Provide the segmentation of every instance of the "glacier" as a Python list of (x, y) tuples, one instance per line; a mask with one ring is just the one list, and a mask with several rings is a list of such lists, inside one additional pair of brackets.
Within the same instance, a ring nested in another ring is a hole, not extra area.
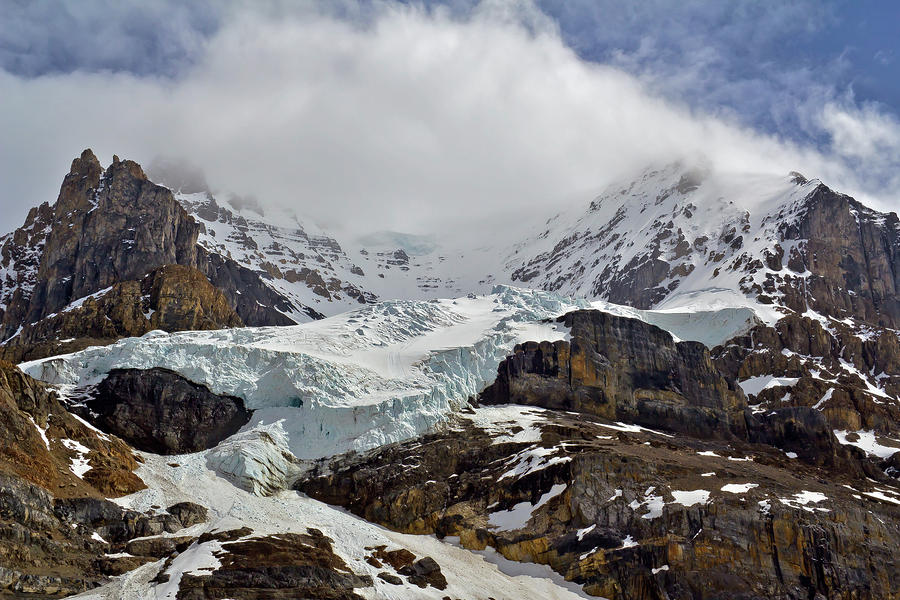
[(565, 340), (568, 329), (555, 318), (574, 309), (595, 308), (659, 325), (679, 339), (697, 339), (709, 343), (730, 337), (753, 323), (753, 312), (730, 308), (722, 311), (690, 312), (643, 311), (602, 302), (575, 300), (548, 292), (497, 285), (492, 294), (439, 300), (395, 300), (367, 306), (329, 318), (296, 326), (243, 328), (169, 333), (154, 331), (141, 337), (124, 339), (110, 345), (20, 364), (25, 373), (58, 387), (63, 395), (98, 383), (113, 369), (167, 368), (217, 393), (238, 396), (255, 413), (241, 432), (243, 443), (226, 440), (211, 460), (245, 487), (267, 493), (265, 480), (284, 481), (297, 467), (281, 454), (285, 447), (296, 459), (313, 460), (350, 451), (362, 451), (416, 436), (440, 424), (495, 379), (498, 364), (509, 354), (515, 344), (530, 340)]
[(393, 301), (367, 306), (327, 319), (290, 327), (267, 327), (169, 333), (155, 331), (138, 338), (126, 338), (114, 344), (19, 365), (28, 374), (65, 390), (99, 383), (111, 369), (165, 367), (218, 393), (239, 396), (255, 414), (245, 431), (282, 424), (289, 449), (299, 459), (314, 459), (354, 450), (361, 451), (415, 436), (438, 424), (494, 379), (498, 364), (517, 343), (533, 339), (560, 340), (566, 336), (566, 327), (552, 321), (555, 317), (588, 304), (551, 293), (499, 286), (493, 294), (448, 300)]

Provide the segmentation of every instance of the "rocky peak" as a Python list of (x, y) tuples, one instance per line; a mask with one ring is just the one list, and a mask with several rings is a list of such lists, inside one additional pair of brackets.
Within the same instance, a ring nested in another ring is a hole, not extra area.
[(782, 242), (791, 249), (785, 258), (791, 271), (807, 275), (804, 286), (784, 286), (785, 304), (801, 314), (808, 309), (838, 319), (853, 317), (862, 321), (897, 328), (900, 324), (900, 231), (897, 213), (882, 213), (869, 209), (849, 196), (835, 192), (820, 183), (805, 200), (803, 211), (798, 219), (784, 224), (781, 229)]

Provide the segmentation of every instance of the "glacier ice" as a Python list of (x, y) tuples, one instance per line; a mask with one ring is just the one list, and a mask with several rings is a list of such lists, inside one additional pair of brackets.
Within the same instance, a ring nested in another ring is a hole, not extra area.
[(113, 368), (168, 368), (216, 393), (240, 396), (255, 413), (243, 433), (255, 432), (250, 449), (238, 451), (235, 445), (224, 447), (213, 458), (225, 472), (253, 489), (259, 470), (273, 469), (275, 481), (288, 477), (292, 467), (278, 458), (279, 447), (287, 447), (298, 459), (316, 459), (352, 450), (361, 451), (416, 436), (446, 420), (450, 414), (495, 379), (497, 365), (519, 341), (565, 339), (569, 331), (554, 318), (573, 309), (593, 307), (659, 324), (683, 339), (720, 335), (746, 326), (752, 312), (660, 313), (570, 299), (551, 293), (498, 285), (490, 295), (440, 300), (395, 300), (367, 306), (323, 320), (289, 327), (266, 327), (168, 333), (155, 331), (138, 338), (126, 338), (111, 345), (21, 364), (23, 371), (48, 383), (70, 388), (97, 384)]
[[(552, 318), (588, 304), (545, 292), (498, 286), (491, 295), (445, 300), (417, 301), (401, 300), (366, 306), (328, 319), (289, 327), (270, 327), (167, 333), (155, 331), (138, 338), (127, 338), (109, 346), (89, 348), (76, 353), (21, 364), (24, 371), (53, 385), (84, 386), (101, 381), (111, 369), (166, 367), (218, 393), (240, 396), (255, 413), (245, 430), (281, 423), (291, 452), (300, 459), (314, 459), (351, 450), (363, 450), (415, 436), (446, 420), (448, 414), (494, 379), (497, 365), (516, 343), (530, 339), (562, 340), (568, 332)], [(239, 473), (249, 468), (234, 457), (232, 468)]]

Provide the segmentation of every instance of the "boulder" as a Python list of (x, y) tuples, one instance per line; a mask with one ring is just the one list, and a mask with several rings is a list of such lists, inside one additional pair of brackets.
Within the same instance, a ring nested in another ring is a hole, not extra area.
[(85, 417), (91, 419), (98, 428), (121, 437), (137, 449), (162, 454), (179, 454), (209, 449), (236, 432), (249, 421), (251, 413), (237, 397), (216, 395), (205, 386), (191, 382), (175, 372), (161, 368), (145, 369), (115, 369), (98, 385), (93, 395), (86, 403)]

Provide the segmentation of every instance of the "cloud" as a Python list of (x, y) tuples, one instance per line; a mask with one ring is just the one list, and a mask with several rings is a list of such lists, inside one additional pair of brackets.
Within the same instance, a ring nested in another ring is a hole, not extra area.
[(58, 3), (9, 0), (3, 5), (3, 23), (0, 27), (0, 68), (16, 75), (31, 77), (55, 73), (117, 71), (128, 71), (136, 74), (175, 75), (202, 54), (205, 40), (218, 29), (220, 14), (208, 0), (192, 0), (188, 2), (173, 0), (155, 0), (151, 2), (136, 0), (82, 0)]
[[(567, 197), (584, 202), (609, 181), (652, 163), (706, 156), (719, 168), (781, 173), (796, 169), (808, 175), (824, 174), (849, 191), (870, 191), (835, 157), (755, 132), (729, 115), (693, 110), (684, 103), (663, 99), (645, 78), (633, 76), (620, 67), (587, 62), (564, 42), (555, 23), (530, 3), (493, 1), (469, 11), (374, 3), (363, 12), (311, 4), (230, 5), (215, 31), (203, 39), (202, 50), (175, 76), (149, 76), (131, 71), (78, 70), (32, 77), (0, 72), (0, 95), (5, 99), (0, 125), (6, 139), (0, 150), (0, 177), (5, 182), (2, 203), (5, 229), (15, 228), (30, 205), (54, 198), (70, 159), (89, 145), (107, 162), (113, 153), (147, 163), (158, 154), (188, 156), (203, 167), (213, 187), (259, 197), (263, 203), (291, 206), (331, 228), (354, 232), (381, 228), (422, 232), (501, 211), (511, 218), (551, 210)], [(852, 158), (861, 161), (867, 149), (850, 125), (839, 120), (829, 131), (859, 144)], [(847, 112), (849, 122), (872, 117)]]

